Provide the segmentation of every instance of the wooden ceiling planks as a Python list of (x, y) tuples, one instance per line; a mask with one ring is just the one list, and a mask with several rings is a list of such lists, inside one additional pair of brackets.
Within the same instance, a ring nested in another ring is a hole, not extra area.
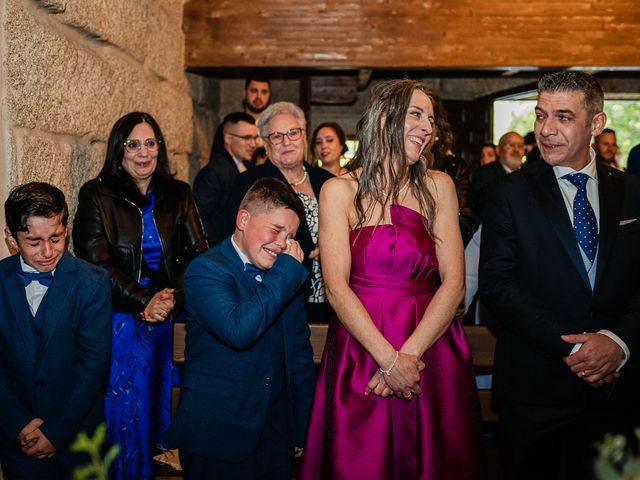
[(184, 19), (186, 67), (192, 69), (226, 67), (367, 68), (478, 68), (534, 65), (541, 67), (580, 66), (640, 66), (639, 42), (640, 36), (640, 2), (627, 0), (586, 0), (565, 2), (533, 0), (489, 1), (481, 0), (380, 0), (338, 1), (272, 0), (263, 2), (228, 0), (186, 0), (184, 7)]

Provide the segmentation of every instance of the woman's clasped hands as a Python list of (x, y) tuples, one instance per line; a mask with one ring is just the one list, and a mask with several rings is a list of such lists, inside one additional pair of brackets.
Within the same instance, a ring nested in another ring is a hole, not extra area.
[(389, 362), (384, 368), (381, 366), (368, 383), (365, 391), (365, 395), (372, 393), (384, 398), (394, 395), (399, 398), (403, 398), (410, 401), (413, 395), (417, 395), (421, 393), (421, 389), (419, 385), (420, 373), (425, 368), (425, 364), (417, 356), (400, 351), (395, 353)]
[(170, 288), (166, 288), (156, 293), (155, 293), (145, 308), (140, 314), (140, 317), (144, 320), (151, 323), (164, 321), (175, 306), (174, 289)]

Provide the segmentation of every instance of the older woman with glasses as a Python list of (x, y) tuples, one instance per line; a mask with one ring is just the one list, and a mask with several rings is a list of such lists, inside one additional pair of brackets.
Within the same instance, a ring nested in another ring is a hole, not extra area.
[(263, 164), (241, 174), (236, 178), (228, 204), (228, 234), (233, 231), (235, 216), (241, 201), (247, 191), (257, 179), (267, 177), (277, 178), (287, 183), (297, 194), (305, 206), (305, 221), (301, 223), (296, 237), (305, 254), (305, 265), (311, 272), (310, 280), (307, 285), (306, 298), (307, 316), (309, 322), (328, 322), (332, 312), (325, 295), (318, 255), (318, 201), (320, 190), (324, 182), (334, 176), (321, 168), (311, 166), (305, 163), (304, 156), (307, 150), (306, 121), (303, 111), (297, 106), (288, 102), (278, 102), (268, 107), (261, 115), (257, 124), (260, 135), (264, 142), (268, 160)]
[(156, 476), (153, 457), (166, 447), (164, 437), (169, 425), (171, 387), (179, 383), (178, 372), (171, 362), (172, 326), (183, 305), (182, 274), (190, 259), (207, 248), (200, 220), (188, 185), (173, 178), (170, 172), (167, 151), (161, 130), (151, 115), (141, 112), (132, 112), (119, 119), (113, 127), (108, 141), (106, 159), (98, 178), (87, 182), (80, 190), (78, 207), (74, 221), (73, 238), (76, 255), (106, 269), (109, 274), (113, 301), (112, 326), (112, 356), (106, 403), (107, 432), (109, 444), (120, 444), (120, 451), (112, 469), (112, 479), (152, 479)]

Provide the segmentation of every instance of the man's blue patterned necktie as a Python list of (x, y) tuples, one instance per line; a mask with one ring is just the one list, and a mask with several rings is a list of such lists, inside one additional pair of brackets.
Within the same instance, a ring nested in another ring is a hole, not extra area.
[(598, 243), (598, 227), (595, 215), (592, 207), (587, 198), (586, 186), (589, 176), (583, 173), (576, 173), (562, 176), (578, 188), (573, 204), (574, 226), (574, 230), (577, 241), (591, 263), (595, 260)]
[(26, 272), (20, 269), (18, 272), (19, 277), (21, 278), (25, 286), (29, 285), (33, 280), (47, 287), (51, 285), (53, 281), (53, 277), (52, 272)]

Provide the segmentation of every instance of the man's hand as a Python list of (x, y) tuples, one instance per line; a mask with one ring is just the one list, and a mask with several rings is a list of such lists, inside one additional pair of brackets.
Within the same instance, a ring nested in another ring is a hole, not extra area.
[(303, 447), (294, 447), (294, 456), (295, 458), (299, 458), (302, 456), (303, 452)]
[(22, 447), (22, 451), (27, 455), (36, 458), (40, 460), (52, 457), (56, 452), (55, 448), (41, 430), (38, 427), (32, 434), (34, 435), (35, 443), (32, 443), (29, 439), (27, 445)]
[(17, 441), (21, 447), (25, 447), (34, 444), (37, 440), (37, 436), (33, 433), (39, 431), (39, 427), (45, 422), (39, 418), (34, 418), (21, 430), (17, 437)]
[(282, 253), (290, 255), (294, 258), (301, 263), (304, 259), (304, 254), (298, 242), (291, 238), (286, 240), (286, 246)]
[(561, 336), (562, 340), (571, 344), (582, 344), (581, 348), (576, 352), (564, 358), (565, 363), (567, 364), (573, 373), (593, 386), (596, 387), (609, 383), (619, 377), (619, 373), (614, 372), (621, 363), (624, 357), (624, 353), (617, 343), (607, 336), (599, 333), (587, 333), (583, 334), (565, 335)]

